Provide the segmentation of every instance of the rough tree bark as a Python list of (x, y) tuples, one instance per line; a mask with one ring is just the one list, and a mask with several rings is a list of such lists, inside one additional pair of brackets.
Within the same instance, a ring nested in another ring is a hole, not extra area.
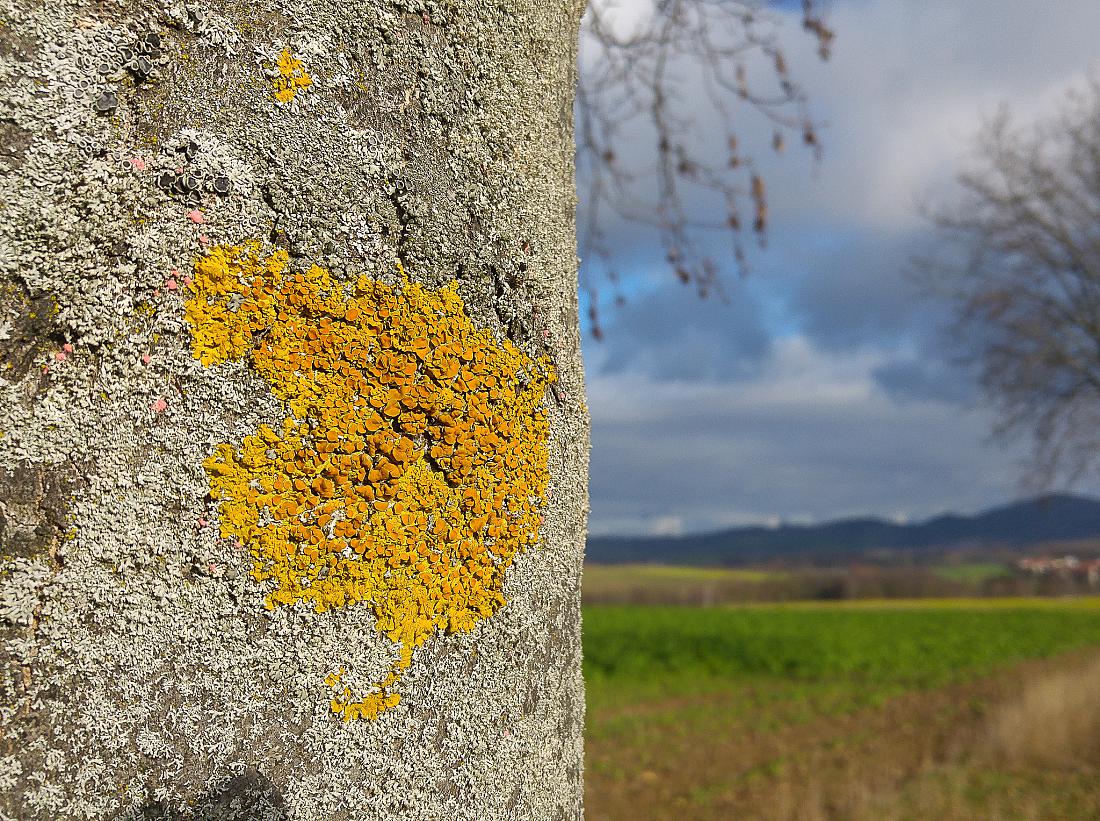
[(580, 818), (582, 810), (579, 582), (586, 513), (587, 430), (577, 323), (572, 120), (576, 35), (583, 4), (575, 0), (408, 0), (212, 2), (0, 0), (0, 163), (3, 167), (0, 243), (0, 816), (5, 819), (146, 818), (199, 819)]

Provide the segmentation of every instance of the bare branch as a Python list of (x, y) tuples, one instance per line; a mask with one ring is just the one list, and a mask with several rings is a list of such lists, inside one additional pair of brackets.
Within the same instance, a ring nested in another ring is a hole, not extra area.
[[(649, 12), (634, 28), (624, 31), (613, 0), (591, 3), (582, 32), (582, 67), (576, 103), (577, 164), (582, 193), (579, 226), (581, 257), (590, 263), (582, 281), (590, 301), (590, 330), (599, 337), (600, 292), (596, 277), (606, 280), (621, 301), (607, 233), (608, 222), (614, 219), (652, 226), (659, 240), (669, 267), (682, 282), (694, 286), (701, 297), (713, 294), (725, 299), (720, 277), (726, 265), (703, 252), (704, 235), (718, 231), (730, 236), (732, 267), (745, 274), (744, 232), (749, 229), (762, 246), (767, 236), (768, 214), (765, 184), (752, 158), (741, 153), (737, 130), (748, 111), (773, 131), (772, 145), (778, 153), (785, 147), (784, 133), (794, 132), (818, 156), (818, 127), (808, 115), (805, 95), (792, 78), (776, 35), (780, 19), (760, 0), (654, 0)], [(820, 58), (827, 59), (834, 35), (821, 18), (813, 0), (803, 0), (803, 28), (817, 41)], [(700, 218), (688, 209), (689, 193), (702, 192), (721, 204), (722, 211), (714, 218)], [(748, 80), (748, 65), (766, 57), (775, 88), (766, 92)], [(718, 138), (727, 150), (724, 159), (715, 163), (699, 145), (713, 146)], [(635, 149), (642, 139), (651, 140), (652, 149), (640, 156)]]

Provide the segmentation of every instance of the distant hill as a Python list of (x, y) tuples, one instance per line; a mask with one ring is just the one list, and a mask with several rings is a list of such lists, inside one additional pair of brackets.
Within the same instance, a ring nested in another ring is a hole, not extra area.
[(898, 524), (877, 518), (842, 519), (817, 525), (782, 525), (778, 527), (741, 527), (712, 533), (674, 537), (589, 537), (586, 560), (597, 563), (651, 562), (668, 564), (730, 566), (776, 561), (797, 561), (817, 563), (848, 561), (883, 553), (906, 554), (933, 553), (965, 547), (1011, 548), (1022, 551), (1042, 543), (1067, 540), (1100, 539), (1100, 500), (1070, 495), (1051, 495), (991, 509), (972, 516), (947, 514), (914, 524)]

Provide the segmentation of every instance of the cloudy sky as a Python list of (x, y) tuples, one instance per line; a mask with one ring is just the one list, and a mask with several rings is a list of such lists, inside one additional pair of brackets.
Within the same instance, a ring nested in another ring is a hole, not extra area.
[(678, 533), (749, 523), (811, 521), (867, 513), (898, 519), (920, 519), (946, 510), (973, 511), (1017, 498), (1026, 442), (995, 445), (988, 440), (992, 419), (967, 373), (952, 365), (943, 340), (944, 309), (921, 296), (905, 272), (911, 259), (936, 243), (918, 206), (950, 200), (954, 179), (981, 123), (1006, 103), (1022, 124), (1052, 112), (1068, 89), (1081, 86), (1090, 67), (1100, 70), (1100, 4), (1093, 0), (920, 0), (833, 0), (827, 19), (837, 33), (832, 59), (820, 64), (793, 11), (782, 34), (793, 76), (808, 92), (814, 117), (823, 123), (824, 156), (818, 164), (795, 144), (777, 159), (765, 149), (772, 131), (758, 121), (756, 156), (768, 184), (771, 215), (768, 248), (750, 253), (751, 274), (746, 280), (726, 279), (731, 302), (700, 301), (661, 266), (662, 253), (627, 225), (613, 228), (612, 243), (630, 295), (627, 305), (604, 316), (605, 341), (585, 340), (592, 430), (592, 533)]

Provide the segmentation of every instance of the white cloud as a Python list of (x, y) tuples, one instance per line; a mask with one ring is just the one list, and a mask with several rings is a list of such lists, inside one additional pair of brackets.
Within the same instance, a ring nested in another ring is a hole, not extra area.
[[(764, 374), (755, 381), (732, 385), (722, 382), (655, 380), (638, 373), (589, 377), (589, 405), (594, 417), (606, 424), (629, 423), (652, 418), (655, 413), (664, 413), (670, 423), (693, 412), (682, 407), (684, 397), (691, 395), (693, 407), (698, 402), (709, 408), (719, 404), (729, 408), (747, 409), (754, 407), (786, 408), (817, 407), (844, 407), (869, 401), (875, 389), (872, 370), (887, 360), (884, 352), (866, 351), (841, 355), (829, 355), (814, 348), (804, 336), (793, 336), (777, 340)], [(637, 401), (640, 395), (650, 396), (650, 401), (643, 403)]]
[[(1100, 4), (1094, 0), (1061, 0), (1056, 4), (997, 0), (836, 0), (827, 19), (837, 35), (829, 62), (818, 59), (815, 39), (802, 30), (800, 11), (773, 12), (784, 21), (776, 30), (794, 80), (808, 92), (813, 119), (823, 122), (824, 160), (819, 166), (796, 144), (777, 157), (770, 148), (772, 129), (769, 122), (746, 107), (736, 109), (740, 140), (768, 181), (772, 224), (836, 223), (897, 231), (921, 224), (916, 203), (947, 188), (982, 121), (993, 115), (1001, 104), (1007, 104), (1025, 120), (1051, 113), (1069, 88), (1080, 85), (1097, 57), (1095, 32), (1100, 31)], [(718, 134), (714, 115), (687, 65), (679, 65), (678, 104), (696, 95), (698, 135)], [(602, 5), (616, 8), (610, 16), (618, 33), (634, 31), (650, 17), (654, 0), (602, 0)], [(652, 166), (653, 134), (644, 121), (635, 122), (635, 138), (622, 147), (620, 163), (639, 172)], [(748, 55), (749, 85), (764, 92), (774, 83), (774, 68), (766, 54)], [(724, 166), (726, 147), (720, 139), (712, 143), (717, 167)], [(584, 43), (581, 69), (594, 57), (593, 43)], [(641, 183), (636, 192), (643, 197), (655, 196), (655, 190)], [(700, 192), (692, 192), (700, 209), (707, 200)], [(616, 232), (630, 229), (613, 224), (605, 226)]]
[(1092, 0), (1062, 0), (1058, 4), (993, 0), (926, 0), (916, 3), (881, 0), (854, 0), (835, 3), (829, 21), (838, 33), (831, 61), (821, 64), (793, 14), (782, 34), (790, 49), (793, 74), (808, 90), (813, 112), (828, 124), (823, 134), (827, 151), (816, 178), (807, 181), (807, 161), (792, 162), (792, 156), (768, 162), (765, 169), (772, 187), (776, 219), (825, 219), (894, 231), (920, 223), (915, 204), (925, 196), (947, 187), (981, 122), (1005, 102), (1025, 120), (1051, 112), (1069, 87), (1080, 85), (1097, 54), (1095, 32), (1100, 30), (1100, 4)]
[(682, 516), (676, 515), (667, 515), (654, 518), (649, 526), (649, 534), (655, 536), (678, 536), (682, 534), (684, 524)]

